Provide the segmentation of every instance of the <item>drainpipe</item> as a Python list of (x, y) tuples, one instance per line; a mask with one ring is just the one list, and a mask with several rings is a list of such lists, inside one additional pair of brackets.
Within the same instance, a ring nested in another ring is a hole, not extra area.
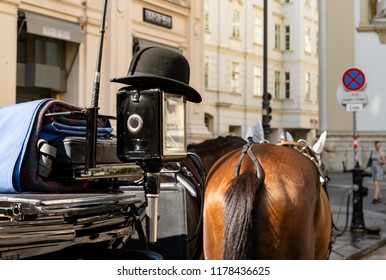
[(247, 123), (247, 113), (248, 109), (247, 102), (247, 80), (248, 82), (247, 73), (248, 73), (247, 68), (248, 64), (247, 66), (248, 59), (247, 61), (247, 52), (248, 44), (247, 40), (248, 36), (247, 37), (248, 19), (248, 7), (246, 2), (245, 7), (245, 25), (244, 32), (245, 30), (244, 47), (244, 82), (245, 80), (244, 85), (244, 134), (245, 136), (248, 130)]
[(217, 136), (221, 135), (220, 134), (220, 107), (218, 106), (220, 103), (220, 56), (220, 40), (221, 36), (220, 33), (221, 25), (220, 14), (221, 4), (221, 0), (218, 0), (217, 8), (218, 14), (218, 28), (217, 33), (218, 31), (217, 46), (217, 93), (217, 104), (216, 108), (217, 112)]
[(321, 131), (326, 131), (328, 126), (328, 118), (327, 105), (328, 101), (327, 82), (327, 38), (326, 34), (327, 30), (327, 18), (326, 20), (327, 0), (320, 0), (319, 5), (319, 28), (320, 36), (319, 45), (320, 43), (319, 50), (319, 89), (320, 87), (319, 96), (319, 119), (320, 125), (319, 127)]

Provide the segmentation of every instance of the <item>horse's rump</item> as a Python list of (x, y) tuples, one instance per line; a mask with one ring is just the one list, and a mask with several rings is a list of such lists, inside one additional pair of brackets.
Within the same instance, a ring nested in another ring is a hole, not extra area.
[[(232, 180), (236, 163), (240, 155), (240, 151), (230, 153), (217, 162), (211, 170), (211, 175), (207, 182), (205, 198), (204, 225), (204, 233), (205, 253), (207, 258), (254, 259), (304, 259), (323, 258), (327, 257), (328, 247), (324, 243), (331, 228), (325, 231), (323, 226), (330, 221), (328, 215), (329, 211), (321, 209), (326, 207), (325, 201), (321, 202), (321, 191), (318, 171), (315, 164), (311, 160), (294, 149), (268, 144), (258, 144), (253, 146), (253, 151), (265, 172), (265, 179), (263, 183), (256, 176), (255, 167), (250, 158), (246, 156), (242, 162), (239, 176)], [(205, 217), (209, 218), (217, 216), (217, 221), (206, 220)], [(321, 241), (315, 240), (316, 235)], [(326, 252), (317, 252), (325, 249)]]

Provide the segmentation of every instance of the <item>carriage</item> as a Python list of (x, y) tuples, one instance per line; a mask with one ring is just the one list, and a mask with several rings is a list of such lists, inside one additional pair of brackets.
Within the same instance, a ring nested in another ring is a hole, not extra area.
[[(172, 242), (177, 248), (176, 253), (168, 258), (188, 258), (190, 253), (186, 244), (198, 243), (200, 228), (198, 222), (192, 235), (188, 234), (186, 203), (186, 196), (193, 196), (196, 209), (202, 208), (202, 189), (196, 186), (203, 185), (202, 176), (194, 177), (192, 172), (184, 165), (179, 163), (188, 156), (194, 167), (198, 164), (192, 153), (187, 153), (185, 134), (185, 101), (201, 102), (201, 95), (189, 86), (189, 63), (180, 53), (162, 48), (150, 47), (138, 51), (133, 59), (127, 76), (111, 80), (124, 85), (117, 93), (117, 116), (103, 116), (98, 113), (98, 105), (101, 62), (107, 1), (104, 1), (98, 53), (91, 106), (83, 108), (58, 100), (44, 99), (2, 107), (0, 111), (0, 125), (3, 132), (0, 138), (2, 152), (0, 190), (0, 259), (46, 258), (162, 258), (160, 254), (151, 253), (149, 247), (160, 252)], [(117, 121), (117, 137), (112, 137), (111, 117)], [(159, 213), (162, 220), (158, 229)], [(201, 254), (198, 249), (191, 254)], [(166, 193), (160, 198), (160, 190)]]

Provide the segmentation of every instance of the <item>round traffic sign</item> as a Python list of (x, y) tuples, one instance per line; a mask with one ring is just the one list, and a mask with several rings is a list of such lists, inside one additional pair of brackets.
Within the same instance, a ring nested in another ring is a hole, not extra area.
[(347, 91), (359, 91), (365, 86), (366, 80), (364, 73), (360, 69), (356, 68), (348, 68), (344, 73), (342, 77), (342, 83), (344, 87)]

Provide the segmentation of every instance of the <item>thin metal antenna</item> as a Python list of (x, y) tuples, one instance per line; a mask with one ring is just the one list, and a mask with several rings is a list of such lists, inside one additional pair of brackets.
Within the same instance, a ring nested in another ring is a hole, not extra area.
[(99, 97), (100, 81), (101, 63), (102, 59), (103, 45), (105, 29), (106, 13), (108, 0), (105, 0), (102, 14), (102, 18), (101, 27), (99, 33), (100, 34), (99, 39), (99, 43), (97, 56), (96, 69), (94, 80), (91, 106), (94, 107), (98, 107)]
[(102, 56), (104, 35), (105, 31), (105, 27), (107, 4), (108, 0), (105, 0), (102, 12), (102, 19), (100, 31), (99, 42), (97, 57), (96, 70), (94, 78), (92, 97), (91, 103), (91, 107), (86, 108), (86, 121), (87, 125), (86, 140), (86, 156), (85, 168), (96, 168), (96, 157), (97, 135), (97, 125), (99, 96), (100, 82), (100, 76)]

